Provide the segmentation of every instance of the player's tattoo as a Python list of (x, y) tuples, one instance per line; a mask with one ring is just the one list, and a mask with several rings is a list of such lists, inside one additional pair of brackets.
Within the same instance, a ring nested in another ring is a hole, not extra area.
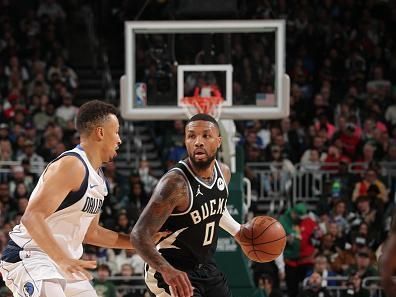
[(166, 260), (158, 253), (154, 246), (152, 238), (154, 234), (158, 232), (170, 215), (177, 207), (185, 205), (188, 200), (188, 193), (186, 181), (182, 175), (175, 171), (171, 171), (162, 178), (155, 189), (149, 202), (132, 231), (131, 235), (131, 239), (136, 249), (147, 263), (156, 270), (160, 270), (161, 267), (167, 264)]

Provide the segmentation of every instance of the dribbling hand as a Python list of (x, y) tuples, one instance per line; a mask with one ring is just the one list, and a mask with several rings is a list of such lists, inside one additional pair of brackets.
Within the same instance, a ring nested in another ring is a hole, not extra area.
[(171, 292), (173, 297), (189, 297), (193, 295), (193, 288), (189, 279), (186, 273), (182, 271), (176, 269), (172, 267), (168, 267), (162, 271), (161, 272), (163, 278), (166, 283), (170, 286)]
[(65, 273), (67, 278), (74, 279), (76, 278), (76, 275), (81, 277), (81, 278), (89, 280), (93, 279), (92, 274), (86, 270), (89, 269), (95, 269), (97, 264), (96, 265), (96, 261), (92, 261), (80, 260), (66, 258), (59, 261), (58, 259), (57, 264), (61, 270)]

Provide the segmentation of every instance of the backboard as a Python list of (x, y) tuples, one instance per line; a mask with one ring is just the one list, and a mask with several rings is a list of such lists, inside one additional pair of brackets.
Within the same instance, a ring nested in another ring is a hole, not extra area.
[(130, 120), (162, 120), (187, 119), (181, 104), (182, 99), (203, 86), (208, 84), (216, 86), (224, 99), (221, 115), (221, 119), (241, 120), (246, 119), (273, 119), (287, 117), (289, 113), (289, 96), (290, 82), (285, 70), (285, 20), (241, 20), (219, 21), (203, 20), (205, 21), (173, 21), (125, 22), (126, 72), (120, 81), (121, 95), (121, 113), (124, 118)]

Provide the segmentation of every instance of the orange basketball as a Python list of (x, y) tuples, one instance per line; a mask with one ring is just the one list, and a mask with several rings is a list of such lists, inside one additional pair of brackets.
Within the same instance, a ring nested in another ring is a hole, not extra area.
[(250, 260), (257, 262), (268, 262), (277, 258), (284, 250), (286, 243), (286, 234), (282, 225), (274, 218), (267, 216), (258, 216), (241, 226), (240, 237), (240, 243), (243, 251)]

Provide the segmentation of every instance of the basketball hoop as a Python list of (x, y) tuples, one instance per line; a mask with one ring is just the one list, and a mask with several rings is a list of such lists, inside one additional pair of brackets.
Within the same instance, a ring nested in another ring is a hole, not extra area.
[(197, 96), (188, 97), (184, 97), (181, 101), (181, 106), (184, 108), (185, 112), (189, 118), (198, 113), (203, 113), (208, 114), (212, 116), (217, 120), (219, 120), (221, 114), (221, 110), (224, 99), (221, 97), (212, 96), (208, 97), (202, 97), (197, 95)]

